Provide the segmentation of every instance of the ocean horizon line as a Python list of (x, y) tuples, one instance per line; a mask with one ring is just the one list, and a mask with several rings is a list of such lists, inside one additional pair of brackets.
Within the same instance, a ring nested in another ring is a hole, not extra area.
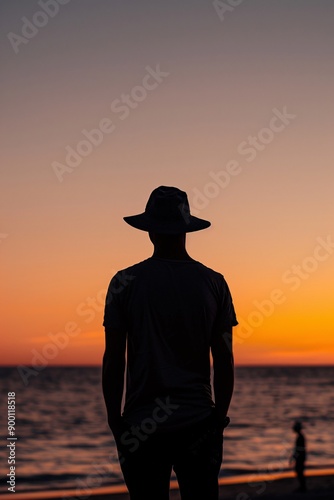
[[(327, 368), (334, 368), (334, 364), (296, 364), (241, 364), (235, 363), (235, 368)], [(44, 367), (40, 367), (41, 371), (47, 368), (98, 368), (102, 367), (102, 359), (100, 364), (49, 364)], [(26, 366), (30, 367), (34, 365), (32, 365), (21, 363), (17, 363), (13, 364), (0, 364), (0, 368), (16, 368), (20, 366)]]

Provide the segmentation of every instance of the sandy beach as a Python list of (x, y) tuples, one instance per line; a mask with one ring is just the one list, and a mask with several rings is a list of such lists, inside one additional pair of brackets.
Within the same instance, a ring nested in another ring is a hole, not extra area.
[[(305, 493), (300, 493), (295, 491), (298, 486), (296, 478), (290, 472), (279, 475), (256, 475), (248, 476), (241, 478), (224, 478), (220, 480), (220, 499), (229, 500), (247, 500), (254, 499), (267, 500), (271, 499), (280, 500), (298, 500), (302, 499), (309, 500), (332, 500), (334, 497), (334, 470), (330, 469), (321, 471), (309, 471), (307, 475), (307, 483), (308, 491)], [(77, 500), (81, 499), (100, 500), (129, 500), (129, 496), (124, 485), (114, 486), (88, 490), (64, 490), (44, 492), (15, 493), (15, 500)], [(176, 481), (171, 481), (170, 500), (180, 500), (180, 495), (178, 490)], [(12, 494), (6, 494), (1, 496), (5, 500), (12, 498)]]

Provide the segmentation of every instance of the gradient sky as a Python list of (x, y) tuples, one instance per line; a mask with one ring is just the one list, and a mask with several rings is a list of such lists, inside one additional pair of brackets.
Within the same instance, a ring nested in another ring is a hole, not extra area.
[[(240, 325), (235, 330), (235, 359), (237, 364), (332, 364), (334, 359), (333, 304), (334, 263), (333, 180), (334, 3), (330, 0), (246, 0), (218, 15), (213, 2), (205, 0), (140, 1), (73, 0), (53, 8), (53, 16), (40, 13), (43, 1), (1, 0), (2, 122), (2, 166), (0, 246), (3, 290), (1, 328), (4, 344), (0, 359), (1, 364), (33, 364), (43, 356), (49, 364), (100, 364), (105, 341), (102, 323), (104, 294), (113, 273), (150, 256), (153, 250), (147, 234), (125, 224), (121, 217), (142, 212), (151, 191), (159, 185), (177, 186), (187, 192), (193, 213), (212, 222), (211, 228), (187, 236), (189, 255), (222, 273), (230, 285)], [(87, 140), (82, 131), (96, 129), (102, 123), (109, 125), (98, 145), (86, 147), (87, 156), (79, 156), (78, 165), (70, 168), (65, 159), (69, 148), (76, 149), (80, 141)], [(159, 67), (163, 73), (159, 81), (145, 75)], [(151, 90), (140, 87), (146, 76)], [(119, 100), (127, 100), (132, 95), (121, 112)], [(218, 185), (216, 173), (225, 181)], [(68, 170), (59, 174), (59, 164)], [(35, 28), (28, 23), (44, 25)]]

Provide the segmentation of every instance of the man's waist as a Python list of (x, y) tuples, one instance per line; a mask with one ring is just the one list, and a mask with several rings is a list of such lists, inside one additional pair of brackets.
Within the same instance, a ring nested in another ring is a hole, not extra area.
[(211, 399), (199, 402), (185, 402), (181, 399), (168, 397), (158, 397), (153, 402), (133, 407), (125, 405), (123, 416), (126, 423), (148, 429), (151, 428), (153, 432), (159, 430), (170, 430), (180, 428), (191, 423), (196, 423), (206, 418), (211, 415), (214, 404)]

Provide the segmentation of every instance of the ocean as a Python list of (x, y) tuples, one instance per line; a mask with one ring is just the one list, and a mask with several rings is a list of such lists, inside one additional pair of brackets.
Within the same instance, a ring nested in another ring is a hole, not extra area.
[[(101, 386), (101, 367), (46, 367), (35, 376), (31, 376), (25, 386), (16, 367), (1, 367), (0, 371), (1, 379), (1, 433), (3, 444), (1, 453), (2, 473), (2, 492), (7, 493), (6, 477), (8, 452), (7, 443), (7, 392), (15, 392), (16, 410), (15, 446), (16, 474), (16, 491), (49, 490), (68, 488), (88, 488), (104, 486), (122, 482), (114, 441), (107, 425)], [(232, 422), (224, 432), (224, 461), (221, 470), (221, 477), (263, 472), (281, 472), (289, 469), (288, 460), (294, 444), (295, 436), (291, 429), (295, 419), (301, 419), (304, 425), (308, 455), (307, 468), (314, 469), (334, 467), (334, 367), (237, 367), (234, 394), (229, 413)]]

